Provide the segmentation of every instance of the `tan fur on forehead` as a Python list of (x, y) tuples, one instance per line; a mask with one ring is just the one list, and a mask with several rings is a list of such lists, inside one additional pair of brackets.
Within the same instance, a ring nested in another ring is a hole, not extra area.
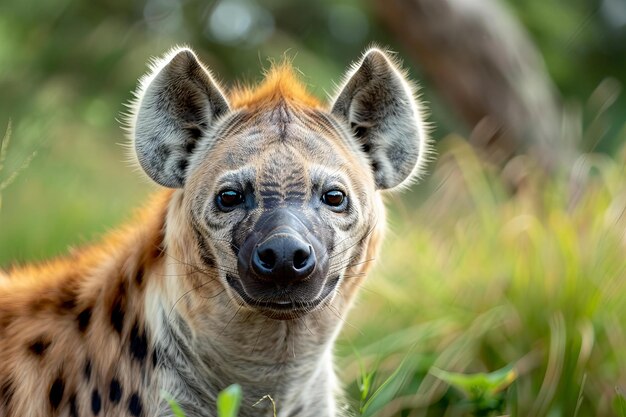
[(258, 109), (264, 107), (271, 106), (282, 100), (295, 104), (316, 108), (322, 108), (320, 101), (309, 93), (297, 74), (290, 62), (285, 61), (280, 64), (273, 65), (267, 73), (263, 81), (257, 86), (239, 86), (233, 89), (229, 94), (230, 104), (234, 108)]

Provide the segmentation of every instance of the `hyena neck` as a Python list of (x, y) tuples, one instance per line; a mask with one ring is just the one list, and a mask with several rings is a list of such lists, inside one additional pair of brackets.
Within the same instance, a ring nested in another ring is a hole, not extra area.
[(334, 410), (334, 398), (337, 388), (332, 363), (332, 346), (336, 332), (326, 333), (303, 321), (280, 322), (244, 313), (229, 317), (220, 312), (203, 320), (194, 320), (184, 316), (177, 308), (169, 309), (163, 304), (159, 309), (156, 348), (160, 353), (159, 370), (162, 389), (170, 393), (180, 404), (189, 416), (204, 412), (209, 416), (213, 415), (217, 393), (233, 383), (241, 385), (244, 395), (240, 417), (271, 415), (271, 402), (267, 399), (253, 407), (256, 402), (269, 395), (275, 403), (280, 417), (293, 415), (306, 416), (305, 409), (317, 416), (332, 416), (335, 412), (319, 413), (323, 409)]
[(159, 370), (162, 389), (170, 393), (185, 410), (188, 417), (205, 411), (209, 417), (214, 409), (217, 393), (231, 384), (237, 383), (243, 387), (244, 396), (240, 417), (271, 415), (271, 403), (268, 399), (253, 407), (257, 401), (269, 395), (274, 401), (281, 417), (292, 415), (305, 416), (305, 410), (309, 410), (317, 415), (334, 415), (334, 411), (318, 414), (321, 409), (334, 409), (335, 379), (332, 367), (332, 347), (338, 328), (337, 324), (326, 326), (327, 320), (320, 314), (317, 320), (308, 318), (290, 321), (277, 321), (253, 313), (224, 308), (218, 304), (230, 304), (229, 295), (223, 294), (205, 302), (213, 302), (218, 305), (203, 314), (187, 305), (172, 306), (170, 300), (163, 296), (152, 299), (149, 303), (158, 305), (149, 308), (148, 319), (153, 323), (156, 347), (159, 354)]
[[(176, 212), (176, 194), (171, 202), (168, 216), (163, 270), (155, 273), (154, 285), (149, 288), (146, 300), (147, 319), (154, 335), (159, 358), (160, 386), (173, 396), (185, 410), (188, 416), (213, 414), (217, 393), (235, 382), (243, 387), (244, 396), (240, 416), (273, 415), (271, 402), (267, 399), (252, 408), (253, 403), (269, 395), (275, 402), (279, 416), (306, 416), (308, 411), (317, 416), (334, 415), (334, 396), (337, 389), (332, 363), (332, 347), (342, 321), (337, 318), (340, 299), (335, 300), (333, 305), (299, 319), (284, 321), (271, 319), (236, 304), (219, 280), (216, 270), (199, 266), (202, 262), (184, 250), (192, 235)], [(176, 233), (169, 234), (170, 226), (175, 226)]]

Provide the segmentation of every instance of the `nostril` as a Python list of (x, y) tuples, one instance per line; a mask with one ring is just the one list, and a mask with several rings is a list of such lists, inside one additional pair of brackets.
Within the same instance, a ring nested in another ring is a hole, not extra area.
[(264, 268), (270, 270), (274, 268), (276, 264), (277, 259), (276, 258), (276, 254), (272, 248), (266, 248), (257, 250), (260, 265)]
[(250, 261), (250, 265), (259, 279), (270, 280), (281, 284), (286, 284), (300, 280), (309, 276), (315, 268), (316, 260), (314, 249), (310, 244), (306, 243), (294, 236), (284, 233), (277, 233), (268, 237), (260, 244), (255, 247)]
[(300, 270), (306, 267), (310, 256), (312, 251), (311, 246), (308, 246), (305, 250), (305, 248), (298, 249), (294, 252), (293, 259), (293, 265), (296, 270)]

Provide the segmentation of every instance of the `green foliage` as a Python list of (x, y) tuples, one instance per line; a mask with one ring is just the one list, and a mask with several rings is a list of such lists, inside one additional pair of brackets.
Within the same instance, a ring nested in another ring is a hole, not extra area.
[(2, 192), (12, 184), (16, 179), (19, 173), (27, 168), (30, 164), (36, 153), (32, 154), (23, 161), (19, 167), (12, 172), (3, 175), (3, 173), (8, 156), (9, 145), (11, 137), (12, 127), (10, 120), (4, 135), (0, 141), (0, 209), (2, 209)]
[(359, 385), (364, 388), (361, 392), (361, 404), (359, 408), (359, 412), (361, 416), (366, 417), (374, 416), (379, 411), (388, 403), (396, 397), (402, 386), (405, 382), (409, 374), (408, 370), (403, 361), (392, 374), (388, 376), (375, 390), (371, 395), (368, 395), (369, 391), (374, 388), (372, 385), (373, 377), (376, 373), (373, 371), (368, 373), (363, 370), (361, 380), (363, 383)]
[[(229, 386), (218, 394), (217, 401), (217, 417), (237, 417), (242, 398), (242, 389), (237, 383)], [(175, 399), (169, 394), (165, 392), (162, 392), (162, 396), (168, 403), (175, 417), (186, 417), (182, 409)]]
[[(391, 232), (373, 278), (364, 284), (361, 301), (344, 332), (349, 348), (340, 342), (339, 348), (346, 377), (353, 374), (354, 382), (349, 387), (355, 410), (363, 410), (363, 392), (375, 392), (389, 376), (403, 372), (403, 382), (391, 400), (377, 410), (376, 416), (437, 415), (458, 416), (496, 410), (510, 415), (557, 416), (610, 416), (619, 410), (622, 400), (613, 388), (626, 384), (625, 364), (626, 304), (626, 268), (623, 255), (626, 249), (626, 173), (623, 160), (626, 148), (615, 158), (592, 154), (581, 156), (571, 177), (556, 175), (549, 177), (526, 157), (518, 157), (501, 171), (481, 161), (473, 150), (460, 139), (452, 138), (443, 144), (434, 175), (421, 187), (429, 189), (419, 203), (409, 200), (391, 215)], [(514, 366), (516, 379), (506, 390), (491, 389), (513, 378), (505, 366)], [(474, 386), (450, 390), (447, 383)], [(352, 345), (360, 352), (355, 362)], [(494, 375), (487, 371), (504, 368)]]
[(365, 366), (364, 362), (362, 360), (358, 355), (358, 352), (354, 351), (357, 356), (360, 370), (359, 377), (356, 382), (360, 394), (359, 401), (359, 413), (362, 415), (366, 410), (366, 406), (372, 386), (375, 375), (375, 371), (368, 371)]
[(163, 391), (161, 394), (163, 398), (167, 401), (175, 417), (185, 417), (183, 410), (181, 408), (175, 399), (168, 393)]
[(234, 384), (228, 387), (219, 393), (217, 399), (217, 407), (218, 417), (237, 417), (242, 397), (242, 391), (240, 385)]
[(621, 417), (626, 417), (626, 398), (623, 393), (619, 387), (616, 387), (616, 395), (614, 401), (614, 407), (618, 416)]
[(440, 379), (463, 392), (469, 402), (472, 415), (479, 416), (500, 415), (504, 401), (504, 397), (501, 392), (516, 379), (517, 374), (512, 364), (501, 369), (490, 373), (465, 374), (461, 373), (449, 372), (433, 367), (430, 372)]

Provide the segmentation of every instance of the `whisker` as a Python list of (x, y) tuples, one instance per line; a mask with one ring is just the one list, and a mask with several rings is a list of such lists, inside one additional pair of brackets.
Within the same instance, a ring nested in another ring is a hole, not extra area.
[(237, 315), (242, 308), (243, 306), (241, 303), (231, 318), (222, 329), (219, 334), (220, 338), (221, 337), (223, 333)]
[(351, 264), (352, 259), (349, 259), (342, 264), (337, 263), (339, 264), (332, 265), (329, 267), (329, 271), (328, 275), (334, 275), (344, 270), (351, 268), (371, 262), (375, 260), (375, 258), (371, 258), (366, 260), (358, 262), (352, 263)]
[(265, 327), (265, 326), (269, 319), (270, 318), (266, 317), (265, 318), (262, 324), (261, 325), (256, 337), (254, 345), (252, 351), (252, 353), (253, 355), (256, 350), (256, 348), (261, 334)]
[(346, 268), (352, 268), (358, 266), (363, 265), (367, 263), (372, 262), (376, 260), (376, 258), (370, 258), (362, 261), (347, 265)]
[(216, 266), (209, 267), (212, 269), (203, 268), (197, 265), (182, 261), (170, 254), (165, 254), (169, 257), (175, 261), (180, 265), (186, 266), (192, 268), (196, 272), (201, 273), (205, 275), (209, 275), (214, 270), (220, 271), (231, 274), (238, 274), (238, 272), (234, 270), (227, 268), (215, 265)]
[[(360, 329), (345, 319), (344, 319), (340, 313), (332, 303), (330, 303), (324, 308), (327, 308), (341, 321), (346, 325), (350, 327), (358, 332), (362, 335), (364, 334), (361, 329)], [(342, 296), (341, 291), (337, 290), (338, 295)]]
[(203, 287), (203, 286), (207, 285), (213, 281), (214, 281), (214, 279), (210, 279), (212, 280), (207, 281), (200, 285), (192, 288), (184, 293), (175, 301), (170, 310), (167, 317), (169, 322), (170, 318), (170, 317), (174, 310), (177, 304), (186, 296), (192, 292)]
[(213, 299), (219, 296), (225, 292), (226, 292), (226, 290), (225, 288), (221, 288), (223, 289), (216, 294), (209, 297), (205, 297), (200, 295), (198, 295), (199, 297), (204, 299), (207, 300)]
[[(370, 229), (361, 237), (355, 237), (356, 241), (352, 244), (346, 248), (330, 256), (329, 259), (335, 258), (335, 257), (340, 255), (346, 252), (355, 246), (362, 242), (373, 233), (376, 228), (379, 219), (375, 219), (374, 223)], [(333, 251), (337, 247), (342, 243), (350, 239), (350, 237), (344, 239), (333, 246)]]
[(363, 272), (364, 273), (347, 274), (343, 276), (344, 279), (359, 278), (366, 276), (367, 274)]
[(364, 282), (357, 283), (357, 285), (360, 290), (366, 291), (374, 295), (382, 297), (382, 294), (381, 294), (370, 288), (366, 287)]

